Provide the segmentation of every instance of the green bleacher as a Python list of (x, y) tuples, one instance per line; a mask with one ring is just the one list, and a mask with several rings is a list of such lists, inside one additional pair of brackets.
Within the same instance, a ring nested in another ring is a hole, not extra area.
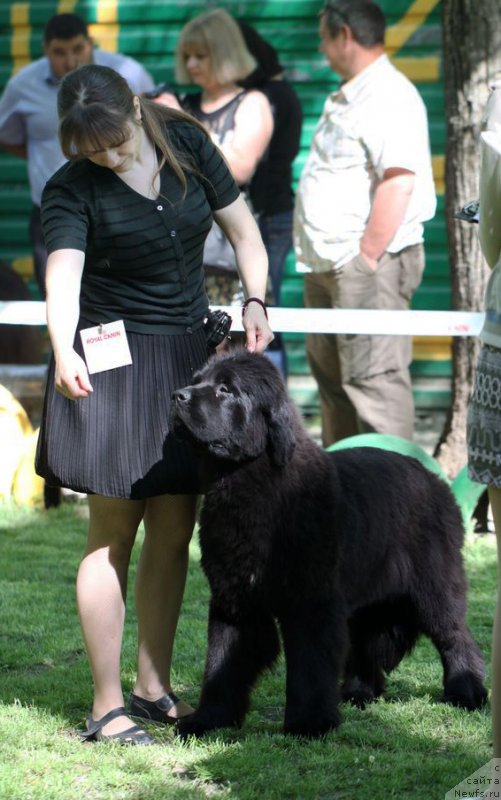
[[(141, 61), (158, 81), (173, 81), (173, 53), (178, 34), (185, 21), (201, 11), (217, 5), (246, 20), (274, 45), (302, 102), (305, 117), (301, 148), (293, 173), (297, 180), (327, 93), (336, 87), (337, 81), (318, 50), (317, 15), (323, 3), (316, 0), (222, 0), (218, 3), (192, 0), (81, 0), (6, 2), (0, 1), (0, 91), (14, 71), (42, 54), (42, 28), (47, 19), (54, 14), (66, 11), (78, 13), (91, 24), (91, 33), (101, 48), (126, 53)], [(439, 200), (436, 217), (426, 225), (426, 246), (427, 264), (423, 284), (416, 293), (412, 306), (421, 309), (450, 309), (450, 284), (443, 197), (443, 165), (445, 130), (440, 19), (440, 2), (415, 3), (410, 0), (379, 0), (388, 18), (388, 51), (397, 66), (413, 80), (421, 93), (428, 109), (435, 176)], [(35, 298), (38, 292), (33, 279), (28, 227), (30, 200), (25, 163), (0, 151), (0, 258), (10, 261), (26, 280)], [(446, 408), (450, 399), (450, 341), (444, 338), (431, 341), (423, 337), (415, 340), (413, 370), (417, 408)], [(304, 336), (299, 333), (285, 336), (289, 359), (291, 391), (304, 410), (313, 411), (319, 406), (316, 388), (310, 376), (304, 350)], [(302, 277), (295, 273), (293, 254), (288, 257), (283, 296), (284, 305), (294, 307), (302, 306)]]

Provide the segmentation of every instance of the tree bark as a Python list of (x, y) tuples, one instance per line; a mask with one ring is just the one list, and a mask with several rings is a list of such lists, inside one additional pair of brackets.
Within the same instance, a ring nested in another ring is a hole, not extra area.
[[(488, 272), (478, 244), (477, 225), (455, 219), (453, 215), (464, 203), (478, 198), (479, 156), (479, 140), (482, 120), (490, 85), (501, 68), (501, 1), (495, 0), (442, 0), (443, 53), (446, 124), (445, 208), (451, 279), (453, 310), (482, 311)], [(445, 426), (434, 454), (449, 478), (453, 478), (466, 462), (466, 417), (468, 400), (471, 390), (480, 342), (472, 337), (454, 337), (452, 352), (452, 400)]]

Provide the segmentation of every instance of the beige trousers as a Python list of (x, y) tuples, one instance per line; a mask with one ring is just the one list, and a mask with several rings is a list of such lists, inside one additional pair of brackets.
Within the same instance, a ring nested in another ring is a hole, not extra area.
[[(343, 438), (365, 432), (378, 432), (398, 435), (408, 439), (413, 438), (414, 407), (409, 369), (412, 356), (412, 338), (407, 336), (339, 334), (309, 334), (306, 341), (308, 359), (312, 373), (318, 384), (321, 406), (323, 446), (327, 446)], [(320, 273), (306, 273), (304, 286), (304, 299), (306, 308), (406, 309), (413, 293), (420, 283), (424, 267), (424, 249), (422, 245), (414, 245), (395, 254), (385, 253), (379, 261), (377, 269), (373, 271), (361, 256), (357, 256), (338, 270)]]

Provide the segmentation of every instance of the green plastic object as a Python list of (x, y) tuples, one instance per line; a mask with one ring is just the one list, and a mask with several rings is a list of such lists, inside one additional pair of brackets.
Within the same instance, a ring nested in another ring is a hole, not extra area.
[(469, 478), (466, 465), (456, 476), (451, 485), (452, 490), (461, 509), (466, 526), (471, 519), (481, 495), (487, 490), (487, 485), (476, 483)]
[(398, 436), (378, 433), (368, 433), (354, 436), (343, 439), (328, 447), (327, 450), (332, 451), (354, 447), (374, 447), (395, 452), (415, 458), (431, 471), (435, 473), (446, 482), (450, 483), (445, 473), (437, 461), (431, 456), (418, 444)]
[(466, 467), (461, 470), (455, 479), (451, 482), (438, 462), (418, 444), (398, 436), (378, 433), (368, 433), (349, 437), (339, 441), (328, 447), (327, 451), (335, 451), (355, 447), (374, 447), (395, 452), (415, 458), (419, 461), (428, 469), (436, 474), (449, 485), (452, 490), (462, 515), (465, 528), (469, 529), (473, 512), (481, 495), (486, 487), (480, 484), (474, 483), (468, 476)]

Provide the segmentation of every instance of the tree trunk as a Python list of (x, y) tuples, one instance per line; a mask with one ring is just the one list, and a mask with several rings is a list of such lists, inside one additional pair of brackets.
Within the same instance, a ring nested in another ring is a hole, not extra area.
[[(496, 0), (442, 0), (443, 49), (446, 126), (445, 208), (452, 293), (452, 309), (457, 310), (482, 311), (488, 272), (479, 248), (476, 225), (455, 219), (453, 215), (467, 201), (478, 199), (479, 154), (479, 139), (482, 118), (492, 80), (501, 67), (501, 1)], [(472, 337), (455, 337), (453, 341), (452, 362), (452, 401), (442, 436), (434, 454), (449, 478), (453, 478), (466, 462), (466, 414), (480, 342)]]

